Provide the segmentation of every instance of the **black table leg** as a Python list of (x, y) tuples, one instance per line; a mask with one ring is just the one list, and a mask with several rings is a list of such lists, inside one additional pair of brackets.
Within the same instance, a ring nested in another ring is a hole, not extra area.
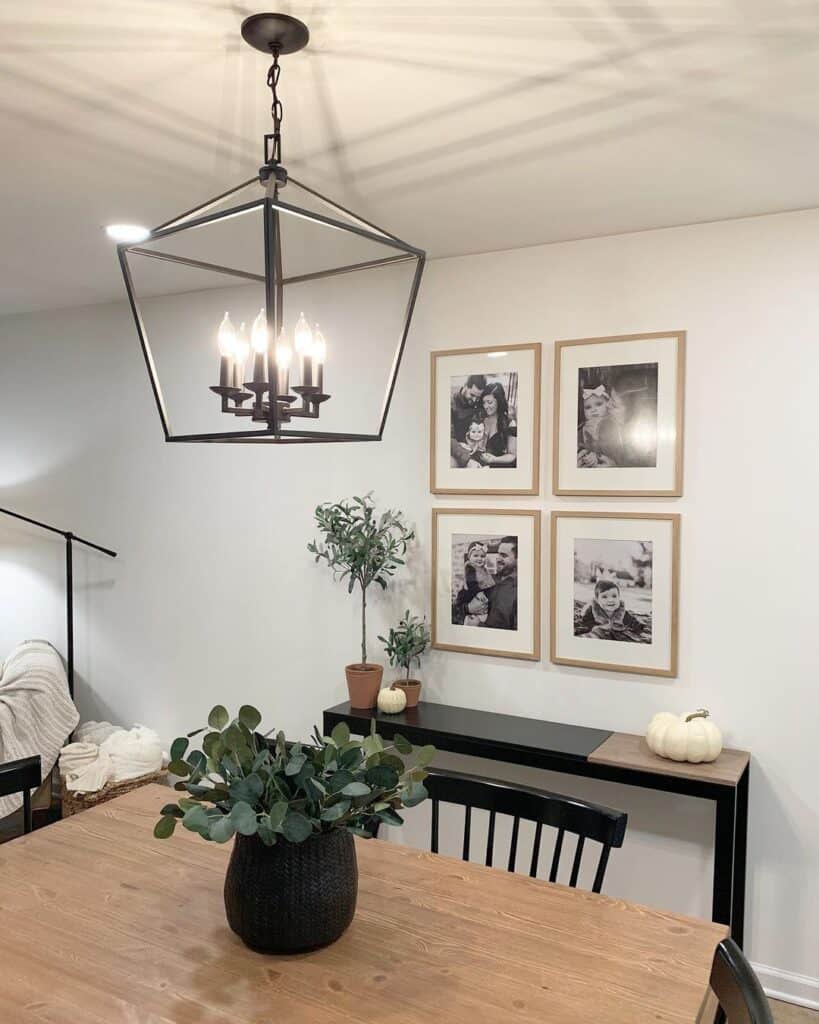
[(733, 938), (739, 946), (743, 947), (744, 933), (745, 896), (747, 840), (749, 776), (749, 767), (747, 765), (738, 783), (736, 791), (736, 805), (734, 851), (733, 888), (731, 921)]
[(716, 812), (714, 854), (714, 870), (712, 916), (712, 921), (730, 925), (732, 916), (735, 849), (736, 791), (733, 787), (724, 787), (724, 792), (716, 798)]

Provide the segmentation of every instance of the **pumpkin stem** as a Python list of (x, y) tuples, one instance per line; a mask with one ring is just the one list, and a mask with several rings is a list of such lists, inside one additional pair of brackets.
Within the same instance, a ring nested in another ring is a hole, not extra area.
[(701, 708), (696, 711), (686, 716), (685, 721), (687, 723), (697, 718), (702, 718), (704, 719), (710, 717), (710, 713), (707, 709)]

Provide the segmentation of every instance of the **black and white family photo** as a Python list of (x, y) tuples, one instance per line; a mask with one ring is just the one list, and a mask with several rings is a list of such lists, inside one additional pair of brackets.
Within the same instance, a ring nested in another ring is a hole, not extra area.
[(518, 596), (518, 573), (517, 568), (518, 536), (489, 536), (453, 534), (451, 555), (452, 561), (452, 624), (508, 630), (517, 630)]
[(584, 367), (578, 369), (577, 468), (634, 468), (657, 467), (658, 418), (657, 411), (658, 389), (658, 363)]
[(518, 372), (507, 372), (496, 374), (475, 374), (450, 377), (450, 468), (515, 468), (517, 464), (517, 420)]
[(576, 538), (574, 542), (574, 636), (597, 639), (648, 644), (652, 643), (652, 582), (653, 542), (647, 541)]

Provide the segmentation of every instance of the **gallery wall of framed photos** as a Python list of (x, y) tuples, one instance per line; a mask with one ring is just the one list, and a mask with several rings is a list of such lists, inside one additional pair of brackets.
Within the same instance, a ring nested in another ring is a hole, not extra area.
[[(551, 410), (540, 410), (542, 346), (536, 343), (431, 352), (430, 393), (430, 492), (436, 495), (540, 496), (540, 422), (552, 424), (552, 490), (555, 497), (674, 498), (682, 496), (686, 333), (680, 330), (556, 341), (554, 345), (554, 386)], [(677, 676), (681, 516), (657, 509), (636, 511), (564, 509), (562, 503), (549, 514), (549, 659), (555, 664), (603, 671), (673, 677)], [(540, 557), (541, 501), (528, 508), (434, 508), (432, 514), (432, 642), (436, 649), (532, 660), (540, 660)]]

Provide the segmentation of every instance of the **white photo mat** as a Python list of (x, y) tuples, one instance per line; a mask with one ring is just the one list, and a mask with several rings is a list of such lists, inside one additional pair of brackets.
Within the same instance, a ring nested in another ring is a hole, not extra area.
[[(432, 579), (432, 644), (434, 648), (535, 660), (540, 659), (540, 556), (541, 516), (539, 511), (497, 511), (433, 509), (432, 517), (433, 568)], [(517, 630), (510, 630), (453, 624), (452, 619), (452, 549), (455, 535), (470, 535), (496, 537), (511, 535), (518, 538)]]
[[(627, 336), (620, 338), (557, 342), (555, 349), (555, 387), (554, 494), (680, 496), (682, 473), (683, 385), (685, 332), (670, 332), (662, 335)], [(580, 468), (577, 464), (577, 420), (578, 382), (581, 369), (598, 366), (610, 367), (657, 363), (657, 438), (656, 467), (636, 467)]]
[[(556, 663), (634, 673), (673, 676), (677, 675), (677, 615), (679, 556), (679, 514), (622, 513), (552, 513), (551, 536), (551, 660)], [(577, 539), (652, 542), (652, 640), (646, 644), (628, 643), (575, 635), (575, 543)]]
[[(431, 353), (430, 489), (433, 493), (454, 494), (539, 494), (539, 457), (541, 344), (499, 346), (479, 349), (439, 351)], [(491, 377), (509, 373), (517, 373), (517, 465), (513, 468), (455, 468), (450, 465), (450, 418), (452, 379), (479, 374)]]

